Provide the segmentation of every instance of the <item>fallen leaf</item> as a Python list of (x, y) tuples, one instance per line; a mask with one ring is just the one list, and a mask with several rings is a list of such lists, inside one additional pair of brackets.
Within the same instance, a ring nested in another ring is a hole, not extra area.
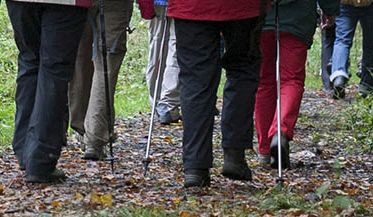
[(184, 210), (179, 213), (179, 217), (197, 217), (197, 215), (185, 210)]
[(74, 200), (83, 200), (84, 198), (84, 196), (78, 192), (76, 193), (74, 198), (76, 199)]
[(93, 192), (92, 194), (91, 192), (90, 200), (90, 204), (93, 205), (97, 205), (101, 204), (101, 200), (99, 195), (97, 193)]
[(173, 203), (177, 205), (181, 203), (182, 202), (182, 198), (175, 198), (171, 201), (173, 201)]
[(61, 206), (61, 202), (59, 201), (52, 201), (51, 204), (52, 207), (56, 208)]
[(100, 197), (101, 204), (108, 207), (112, 207), (113, 203), (113, 198), (111, 194), (105, 194)]
[(3, 195), (4, 193), (5, 188), (1, 183), (0, 185), (0, 195)]
[(171, 144), (173, 143), (172, 138), (170, 136), (167, 136), (164, 138), (164, 142)]

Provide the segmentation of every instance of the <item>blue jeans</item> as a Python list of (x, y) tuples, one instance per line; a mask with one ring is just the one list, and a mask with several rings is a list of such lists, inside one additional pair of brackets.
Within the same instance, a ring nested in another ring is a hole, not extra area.
[(362, 74), (367, 73), (367, 69), (373, 65), (373, 4), (369, 6), (365, 7), (356, 7), (342, 4), (340, 8), (340, 15), (336, 19), (336, 37), (334, 45), (334, 49), (332, 59), (332, 75), (329, 77), (332, 82), (336, 77), (341, 76), (349, 78), (348, 66), (348, 62), (350, 51), (352, 44), (355, 31), (358, 22), (359, 20), (362, 28), (363, 36), (363, 52), (362, 61), (363, 67)]

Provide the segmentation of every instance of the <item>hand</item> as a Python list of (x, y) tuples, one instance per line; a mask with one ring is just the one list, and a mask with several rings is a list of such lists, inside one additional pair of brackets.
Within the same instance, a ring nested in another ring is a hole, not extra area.
[(322, 14), (321, 18), (321, 22), (320, 27), (321, 25), (321, 29), (325, 29), (329, 28), (333, 26), (335, 22), (335, 16), (330, 16), (323, 14)]

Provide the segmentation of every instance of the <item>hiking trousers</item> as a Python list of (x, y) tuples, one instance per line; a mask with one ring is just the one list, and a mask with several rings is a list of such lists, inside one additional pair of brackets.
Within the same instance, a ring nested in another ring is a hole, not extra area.
[[(84, 133), (84, 143), (94, 145), (104, 145), (109, 141), (108, 128), (108, 123), (109, 119), (107, 109), (105, 90), (105, 84), (100, 30), (100, 26), (98, 10), (98, 1), (94, 1), (94, 6), (90, 8), (88, 17), (89, 23), (86, 27), (80, 44), (77, 61), (76, 62), (75, 75), (69, 87), (69, 106), (71, 127), (83, 136)], [(114, 123), (115, 112), (114, 109), (114, 94), (120, 68), (126, 52), (127, 33), (126, 29), (129, 25), (130, 19), (132, 15), (133, 5), (133, 0), (109, 0), (105, 2), (105, 19), (108, 68), (109, 83), (111, 103), (113, 118), (112, 123)]]
[[(286, 136), (288, 140), (292, 140), (294, 133), (294, 127), (296, 123), (304, 90), (305, 72), (305, 67), (308, 45), (290, 33), (286, 33), (280, 32), (281, 39), (280, 48), (281, 97), (281, 130)], [(261, 49), (263, 53), (263, 59), (260, 71), (260, 81), (256, 97), (255, 112), (255, 124), (259, 146), (258, 150), (260, 154), (267, 155), (270, 151), (270, 145), (272, 137), (277, 133), (277, 112), (276, 108), (277, 104), (276, 60), (276, 47), (275, 32), (269, 31), (263, 31), (261, 39)]]
[[(183, 157), (184, 169), (207, 169), (212, 167), (213, 158), (212, 151), (212, 140), (214, 120), (214, 111), (216, 100), (216, 95), (221, 75), (221, 67), (225, 68), (227, 80), (224, 89), (221, 127), (222, 131), (222, 148), (243, 149), (252, 147), (253, 131), (253, 116), (255, 97), (259, 78), (260, 52), (258, 43), (260, 30), (258, 23), (258, 17), (236, 21), (198, 21), (175, 19), (177, 57), (180, 68), (181, 107), (183, 115)], [(222, 58), (220, 53), (221, 39), (221, 32), (225, 41), (225, 52)]]
[[(161, 73), (159, 89), (158, 91), (159, 95), (157, 96), (158, 102), (156, 108), (157, 114), (160, 116), (170, 115), (172, 120), (176, 120), (180, 117), (180, 113), (179, 109), (180, 105), (179, 74), (180, 70), (177, 62), (176, 47), (176, 41), (174, 19), (166, 16), (166, 6), (155, 6), (157, 16), (149, 22), (149, 46), (148, 63), (146, 73), (146, 80), (150, 95), (149, 99), (152, 105), (153, 101), (153, 97), (157, 75), (157, 62), (159, 57), (164, 30), (166, 28), (165, 42), (164, 46), (162, 59), (160, 73)], [(165, 23), (164, 19), (167, 19), (167, 25), (164, 25)]]
[(77, 7), (47, 4), (41, 4), (7, 1), (8, 12), (14, 31), (14, 38), (19, 50), (16, 95), (15, 131), (13, 141), (13, 149), (21, 167), (25, 168), (27, 175), (45, 176), (53, 172), (59, 158), (65, 134), (64, 125), (64, 119), (66, 110), (68, 83), (72, 77), (77, 50), (82, 30), (86, 21), (86, 15), (87, 9)]

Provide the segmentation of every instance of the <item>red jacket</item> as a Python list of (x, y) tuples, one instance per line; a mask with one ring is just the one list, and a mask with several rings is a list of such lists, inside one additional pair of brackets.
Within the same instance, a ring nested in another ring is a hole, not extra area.
[(260, 6), (262, 0), (168, 0), (168, 16), (176, 18), (192, 20), (220, 21), (231, 20), (237, 20), (249, 18), (259, 16), (260, 12)]
[(53, 4), (68, 5), (82, 7), (86, 7), (86, 8), (90, 7), (92, 3), (91, 0), (12, 0), (15, 1), (27, 2), (36, 3), (48, 3)]

